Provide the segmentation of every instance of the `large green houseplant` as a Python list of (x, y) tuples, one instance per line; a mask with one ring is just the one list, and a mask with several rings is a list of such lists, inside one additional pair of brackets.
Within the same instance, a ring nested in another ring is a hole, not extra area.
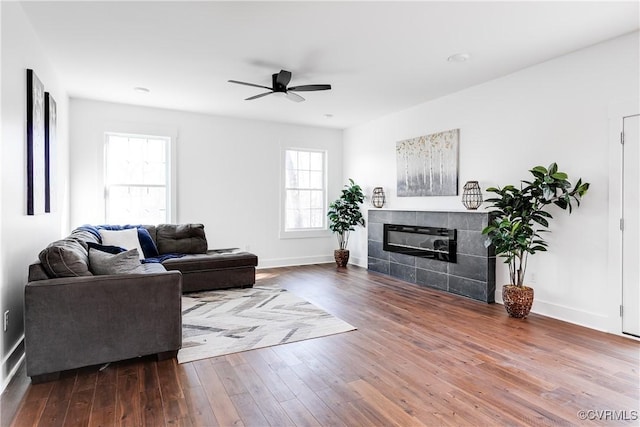
[(529, 171), (533, 176), (533, 181), (521, 181), (520, 188), (510, 185), (500, 188), (491, 187), (486, 190), (497, 195), (487, 200), (495, 211), (491, 221), (483, 231), (488, 237), (487, 245), (494, 244), (496, 255), (502, 257), (509, 268), (510, 284), (503, 287), (503, 300), (509, 316), (523, 318), (527, 316), (533, 302), (533, 289), (523, 284), (527, 267), (528, 256), (540, 251), (546, 251), (548, 244), (540, 234), (548, 231), (549, 221), (553, 217), (547, 210), (554, 205), (571, 213), (574, 203), (579, 207), (581, 199), (589, 188), (589, 183), (583, 183), (580, 178), (575, 185), (571, 184), (566, 173), (559, 171), (557, 164), (553, 163), (547, 168), (538, 165)]
[(349, 252), (347, 249), (350, 232), (355, 230), (355, 226), (365, 226), (365, 220), (360, 210), (360, 205), (364, 200), (364, 195), (360, 186), (354, 183), (353, 179), (349, 179), (349, 184), (344, 186), (341, 196), (329, 205), (329, 210), (327, 214), (329, 221), (329, 229), (336, 234), (340, 248), (334, 251), (334, 257), (339, 267), (346, 267), (349, 257)]

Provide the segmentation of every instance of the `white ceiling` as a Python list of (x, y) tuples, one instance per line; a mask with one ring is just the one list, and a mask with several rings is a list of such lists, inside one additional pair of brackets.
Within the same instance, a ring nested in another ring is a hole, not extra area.
[[(59, 1), (21, 2), (24, 9), (71, 97), (85, 98), (213, 114), (339, 128), (350, 127), (495, 78), (605, 40), (639, 29), (639, 1), (621, 2), (600, 1), (580, 2), (529, 1), (513, 2), (266, 2), (159, 1), (129, 2)], [(329, 91), (300, 93), (308, 100), (299, 104), (273, 95), (247, 102), (243, 100), (264, 90), (227, 83), (233, 79), (271, 86), (271, 75), (282, 69), (293, 72), (292, 85), (328, 83), (334, 87)], [(449, 55), (468, 52), (472, 59), (462, 63), (446, 62)], [(132, 91), (136, 85), (151, 89), (147, 95)]]

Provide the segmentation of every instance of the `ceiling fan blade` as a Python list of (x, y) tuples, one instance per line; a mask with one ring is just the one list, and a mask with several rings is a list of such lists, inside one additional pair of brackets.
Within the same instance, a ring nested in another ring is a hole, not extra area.
[(301, 102), (306, 100), (301, 96), (295, 93), (289, 91), (285, 93), (285, 96), (290, 100), (296, 102)]
[(281, 70), (277, 75), (276, 79), (276, 83), (285, 87), (289, 84), (290, 80), (291, 80), (292, 74), (291, 72), (285, 70)]
[(228, 80), (228, 82), (249, 86), (267, 89), (271, 90), (272, 88), (260, 85), (250, 83), (234, 80)]
[(311, 85), (303, 85), (299, 86), (291, 87), (287, 90), (294, 91), (311, 91), (330, 90), (332, 85), (328, 84), (313, 84)]
[(269, 92), (268, 92), (253, 96), (245, 99), (246, 100), (252, 100), (260, 98), (271, 94), (275, 92), (271, 91)]

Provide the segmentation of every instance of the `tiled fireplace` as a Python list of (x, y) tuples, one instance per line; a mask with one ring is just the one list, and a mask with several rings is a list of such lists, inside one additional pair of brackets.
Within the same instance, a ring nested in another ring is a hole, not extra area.
[[(419, 285), (445, 291), (489, 303), (494, 303), (495, 283), (495, 256), (493, 247), (485, 248), (484, 243), (487, 237), (481, 234), (482, 229), (487, 226), (490, 214), (486, 212), (468, 211), (416, 211), (370, 210), (368, 216), (368, 269)], [(389, 237), (391, 232), (403, 234), (407, 237)], [(387, 232), (386, 247), (391, 250), (385, 250), (385, 232)]]

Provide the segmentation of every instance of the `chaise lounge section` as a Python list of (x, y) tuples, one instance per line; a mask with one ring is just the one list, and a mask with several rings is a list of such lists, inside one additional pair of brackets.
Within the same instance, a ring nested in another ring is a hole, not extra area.
[(239, 288), (252, 287), (255, 283), (255, 269), (258, 263), (257, 255), (234, 248), (209, 250), (203, 224), (184, 224), (180, 225), (168, 224), (162, 224), (157, 226), (144, 226), (155, 243), (160, 255), (175, 253), (186, 255), (176, 258), (170, 258), (162, 260), (162, 265), (169, 271), (180, 271), (183, 276), (183, 292), (190, 292), (231, 288)]
[(219, 249), (217, 250), (208, 250), (206, 254), (193, 254), (178, 258), (165, 260), (161, 264), (169, 271), (181, 271), (183, 280), (182, 285), (183, 292), (190, 292), (231, 288), (241, 288), (252, 287), (255, 283), (255, 268), (258, 262), (257, 255), (235, 249)]

